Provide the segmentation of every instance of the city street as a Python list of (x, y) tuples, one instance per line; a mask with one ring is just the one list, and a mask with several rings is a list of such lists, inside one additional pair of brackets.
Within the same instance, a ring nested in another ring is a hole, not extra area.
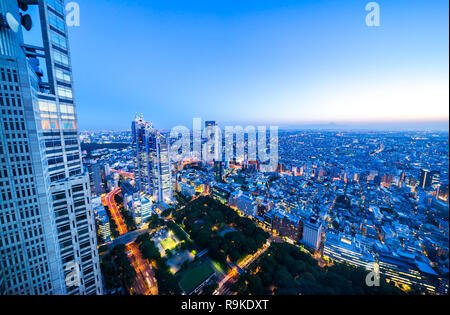
[(104, 198), (105, 198), (105, 203), (108, 207), (112, 217), (115, 222), (117, 226), (118, 231), (120, 235), (126, 234), (128, 231), (123, 218), (120, 213), (117, 206), (115, 201), (114, 196), (120, 193), (120, 188), (116, 188), (116, 189), (107, 194)]
[(119, 244), (126, 244), (127, 250), (130, 254), (128, 256), (137, 274), (135, 281), (132, 287), (134, 294), (141, 295), (157, 295), (158, 291), (157, 282), (152, 268), (146, 259), (144, 259), (138, 247), (134, 242), (136, 237), (149, 231), (145, 229), (133, 231), (129, 233), (123, 218), (118, 209), (118, 206), (115, 201), (115, 196), (120, 193), (120, 188), (116, 188), (105, 196), (104, 199), (105, 204), (109, 207), (111, 215), (117, 226), (120, 235), (112, 244), (116, 245)]
[[(237, 268), (233, 268), (219, 283), (218, 287), (214, 293), (214, 295), (226, 295), (230, 294), (229, 289), (231, 285), (237, 281), (239, 274)], [(256, 253), (247, 257), (238, 264), (241, 269), (245, 270), (259, 257), (264, 253), (265, 253), (270, 246), (271, 243), (269, 239)]]
[(135, 294), (140, 295), (157, 295), (158, 291), (157, 282), (155, 277), (154, 272), (151, 266), (146, 259), (143, 258), (141, 253), (137, 245), (133, 242), (127, 244), (127, 250), (131, 252), (129, 257), (136, 272), (137, 276), (135, 282), (132, 287)]

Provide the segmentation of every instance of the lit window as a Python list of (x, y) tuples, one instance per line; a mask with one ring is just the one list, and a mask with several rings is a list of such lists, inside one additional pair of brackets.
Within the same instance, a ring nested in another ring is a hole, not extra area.
[(56, 106), (55, 102), (47, 100), (39, 100), (39, 110), (42, 112), (57, 112)]
[(42, 129), (46, 130), (53, 129), (58, 129), (58, 122), (56, 121), (52, 121), (44, 120), (40, 123), (42, 123)]
[(41, 118), (45, 118), (50, 119), (48, 118), (57, 119), (58, 117), (59, 116), (52, 114), (54, 115), (50, 114), (41, 114)]
[(71, 105), (60, 105), (60, 111), (61, 113), (70, 114), (74, 114), (74, 107)]

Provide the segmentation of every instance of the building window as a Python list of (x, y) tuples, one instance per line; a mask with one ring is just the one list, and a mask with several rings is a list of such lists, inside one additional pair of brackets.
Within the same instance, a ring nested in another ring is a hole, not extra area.
[(42, 120), (42, 129), (46, 130), (55, 129), (59, 129), (58, 126), (58, 122), (56, 121)]
[(41, 114), (41, 118), (53, 119), (57, 119), (58, 117), (57, 115), (47, 114)]
[(49, 13), (49, 21), (51, 25), (64, 32), (65, 32), (65, 22), (61, 19), (51, 12), (47, 12)]
[(71, 76), (69, 72), (58, 69), (56, 69), (55, 73), (58, 80), (67, 82), (71, 82)]
[(63, 122), (63, 129), (67, 129), (74, 130), (76, 129), (75, 122)]
[(57, 51), (53, 51), (53, 55), (54, 61), (67, 66), (69, 65), (69, 61), (67, 56)]
[(61, 47), (62, 48), (67, 49), (67, 43), (66, 38), (56, 33), (57, 32), (50, 31), (51, 42), (57, 46)]
[(50, 6), (58, 12), (63, 15), (64, 15), (64, 7), (63, 3), (62, 3), (58, 0), (48, 0), (47, 2), (49, 6)]
[(52, 101), (46, 100), (39, 100), (39, 110), (42, 112), (57, 112), (56, 103)]
[(60, 112), (66, 114), (74, 114), (74, 107), (71, 105), (62, 105), (61, 103), (60, 108)]
[(58, 96), (65, 98), (69, 98), (71, 99), (73, 97), (72, 92), (72, 90), (68, 88), (62, 87), (59, 86), (57, 90), (58, 90)]

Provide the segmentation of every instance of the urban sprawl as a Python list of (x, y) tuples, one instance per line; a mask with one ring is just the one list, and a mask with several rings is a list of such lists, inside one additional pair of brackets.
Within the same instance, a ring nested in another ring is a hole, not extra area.
[[(362, 282), (366, 281), (366, 275), (375, 270), (387, 287), (394, 285), (403, 293), (448, 294), (448, 134), (428, 132), (310, 131), (280, 131), (278, 169), (272, 172), (261, 172), (259, 162), (246, 161), (245, 157), (226, 162), (207, 162), (190, 158), (177, 163), (170, 160), (170, 140), (166, 133), (157, 130), (139, 116), (132, 124), (132, 130), (127, 132), (82, 132), (82, 148), (98, 144), (98, 149), (84, 150), (85, 164), (90, 170), (94, 209), (97, 219), (100, 242), (110, 248), (124, 240), (129, 241), (146, 232), (161, 256), (166, 259), (166, 265), (152, 264), (153, 257), (149, 257), (147, 269), (166, 268), (174, 275), (172, 292), (225, 294), (240, 293), (327, 293), (326, 287), (309, 288), (304, 284), (295, 284), (295, 275), (303, 272), (288, 269), (286, 284), (258, 277), (260, 257), (279, 246), (292, 246), (313, 259), (321, 271), (341, 265), (360, 273)], [(262, 231), (262, 241), (248, 243), (245, 238), (231, 233), (241, 231), (240, 224), (226, 220), (203, 223), (206, 218), (196, 212), (203, 207), (199, 200), (211, 209), (229, 208)], [(215, 243), (216, 237), (228, 237), (244, 242), (243, 247), (228, 251)], [(158, 278), (150, 271), (147, 282), (157, 286)], [(241, 285), (240, 278), (252, 284), (252, 289)], [(207, 121), (204, 128), (217, 125), (214, 121)], [(193, 285), (185, 285), (186, 281), (193, 277)], [(123, 231), (117, 231), (116, 226), (123, 226)], [(203, 224), (213, 231), (204, 231)], [(139, 248), (140, 238), (133, 248)], [(128, 251), (132, 261), (134, 252)]]

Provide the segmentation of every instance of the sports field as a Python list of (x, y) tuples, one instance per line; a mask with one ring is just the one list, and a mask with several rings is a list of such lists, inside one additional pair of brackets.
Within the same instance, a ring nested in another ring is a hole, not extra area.
[(201, 265), (197, 266), (192, 269), (186, 271), (184, 278), (180, 281), (180, 285), (183, 289), (186, 294), (188, 294), (192, 291), (214, 273), (214, 271), (208, 263), (202, 263)]
[(170, 236), (166, 237), (168, 238), (163, 239), (160, 243), (164, 250), (170, 250), (174, 249), (177, 245), (177, 242)]

